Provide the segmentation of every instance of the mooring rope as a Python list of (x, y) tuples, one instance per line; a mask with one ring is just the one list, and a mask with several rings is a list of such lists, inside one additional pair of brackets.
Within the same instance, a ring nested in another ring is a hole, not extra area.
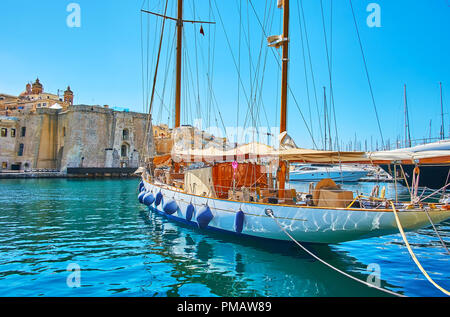
[(365, 281), (359, 279), (337, 268), (325, 261), (320, 258), (306, 248), (290, 235), (281, 225), (278, 221), (274, 216), (272, 209), (266, 209), (266, 214), (273, 219), (283, 232), (296, 244), (303, 250), (315, 259), (341, 274), (356, 281), (365, 285), (369, 287), (374, 288), (383, 292), (400, 297), (406, 297), (406, 296), (394, 292), (377, 286)]
[(393, 209), (394, 214), (398, 228), (407, 248), (413, 260), (417, 266), (430, 283), (431, 283), (437, 288), (445, 294), (449, 296), (450, 296), (450, 292), (446, 290), (437, 284), (428, 274), (422, 266), (418, 260), (410, 246), (406, 236), (405, 234), (396, 210), (395, 206), (392, 201), (390, 203)]
[(450, 253), (450, 252), (447, 247), (446, 244), (440, 235), (431, 218), (427, 210), (425, 208), (424, 210), (434, 230), (440, 241), (442, 245), (446, 250), (449, 255)]

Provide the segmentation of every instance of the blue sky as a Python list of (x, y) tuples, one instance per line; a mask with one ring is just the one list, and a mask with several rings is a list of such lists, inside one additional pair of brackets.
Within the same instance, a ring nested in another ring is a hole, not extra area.
[[(66, 1), (62, 0), (25, 1), (1, 0), (0, 5), (0, 93), (17, 94), (24, 90), (25, 84), (39, 76), (46, 91), (52, 92), (70, 85), (75, 94), (75, 103), (107, 105), (130, 108), (135, 111), (143, 111), (141, 21), (144, 27), (144, 55), (149, 40), (149, 80), (153, 77), (155, 44), (159, 37), (161, 19), (141, 15), (140, 10), (142, 6), (162, 13), (164, 0), (133, 0), (121, 1), (87, 0)], [(450, 94), (450, 40), (450, 4), (449, 0), (379, 1), (352, 0), (362, 41), (384, 138), (393, 142), (397, 136), (403, 137), (403, 85), (407, 84), (412, 139), (428, 136), (430, 119), (432, 122), (432, 136), (438, 136), (440, 127), (439, 81), (443, 83), (445, 130), (449, 134), (448, 102)], [(199, 25), (185, 25), (185, 56), (191, 62), (184, 69), (185, 82), (183, 88), (192, 92), (183, 94), (183, 123), (189, 123), (201, 114), (205, 123), (229, 126), (243, 125), (248, 105), (244, 98), (260, 86), (249, 84), (259, 64), (260, 72), (256, 82), (263, 81), (262, 92), (263, 103), (257, 102), (255, 106), (260, 115), (257, 124), (273, 126), (279, 124), (279, 69), (270, 47), (260, 45), (266, 31), (267, 35), (281, 34), (281, 10), (273, 8), (276, 1), (251, 0), (259, 19), (263, 19), (264, 11), (271, 8), (269, 17), (274, 21), (262, 30), (252, 8), (247, 1), (229, 0), (213, 0), (211, 12), (207, 0), (185, 0), (185, 18), (211, 19), (217, 22), (215, 26), (202, 25), (206, 36), (199, 35)], [(381, 141), (349, 3), (345, 0), (334, 0), (333, 4), (332, 73), (337, 126), (339, 139), (345, 144), (356, 137), (360, 142), (371, 139)], [(306, 85), (297, 5), (297, 1), (291, 1), (290, 62), (289, 84), (308, 123), (310, 110), (313, 134), (317, 144), (321, 145), (319, 118), (323, 118), (323, 86), (330, 88), (320, 5), (319, 0), (303, 0), (303, 4), (319, 106), (316, 110), (308, 59), (309, 104)], [(171, 51), (169, 46), (173, 41), (173, 23), (167, 22), (157, 87), (159, 94), (164, 96), (166, 107), (170, 108), (173, 101), (173, 67), (166, 68)], [(288, 130), (299, 146), (312, 147), (313, 143), (293, 99), (289, 95)], [(372, 2), (379, 3), (381, 10), (381, 28), (369, 28), (366, 23), (367, 5)], [(67, 4), (77, 2), (81, 9), (81, 28), (70, 28), (66, 26)], [(171, 116), (157, 98), (154, 110), (155, 120), (171, 123)], [(240, 75), (245, 91), (240, 87), (238, 108), (238, 83), (236, 65), (238, 59), (239, 31), (241, 35)], [(330, 41), (330, 0), (323, 0), (326, 27)], [(168, 14), (175, 16), (175, 0), (169, 2)], [(196, 110), (196, 90), (199, 94), (201, 111)], [(217, 107), (207, 108), (211, 98), (217, 101)], [(206, 73), (210, 74), (212, 91), (208, 87)], [(208, 67), (208, 56), (215, 59), (212, 67)], [(163, 83), (166, 73), (168, 77), (164, 90)], [(232, 55), (228, 44), (227, 37), (231, 43)], [(225, 25), (226, 37), (220, 19)], [(200, 84), (194, 88), (197, 77)], [(254, 68), (250, 70), (250, 59)], [(150, 31), (147, 37), (147, 25)]]

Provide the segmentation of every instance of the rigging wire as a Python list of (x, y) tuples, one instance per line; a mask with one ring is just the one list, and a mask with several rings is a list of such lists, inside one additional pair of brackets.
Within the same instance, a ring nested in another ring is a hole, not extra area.
[[(311, 129), (314, 131), (313, 125), (312, 123), (311, 108), (311, 104), (309, 87), (309, 83), (307, 70), (306, 61), (305, 49), (304, 45), (303, 32), (302, 24), (299, 11), (299, 6), (297, 6), (297, 11), (299, 19), (299, 25), (300, 33), (301, 45), (303, 60), (303, 64), (305, 80), (305, 84), (306, 88), (307, 98), (309, 113)], [(324, 139), (323, 134), (321, 129), (319, 129), (319, 130), (321, 134), (321, 138)], [(319, 122), (320, 124), (320, 116), (318, 112)]]
[(352, 0), (349, 0), (350, 5), (353, 17), (355, 27), (358, 39), (361, 52), (363, 60), (365, 71), (367, 78), (371, 96), (374, 109), (377, 121), (379, 132), (381, 137), (382, 147), (384, 147), (384, 140), (382, 131), (378, 114), (376, 105), (373, 91), (371, 82), (367, 65), (363, 47), (359, 31), (357, 24), (355, 13), (353, 7)]
[[(318, 148), (311, 131), (309, 126), (305, 118), (297, 100), (295, 97), (289, 84), (287, 85), (288, 89), (292, 96), (295, 104), (299, 112), (304, 123), (311, 138), (313, 143), (313, 147), (314, 146), (316, 150)], [(261, 22), (259, 17), (255, 9), (251, 0), (249, 0), (249, 2), (254, 12), (260, 26), (263, 32), (265, 37), (268, 37), (263, 25)], [(272, 51), (274, 56), (280, 69), (281, 69), (280, 58), (279, 52), (277, 58), (277, 54), (274, 49)]]
[[(313, 67), (310, 45), (309, 43), (308, 30), (306, 22), (305, 13), (304, 15), (303, 1), (301, 0), (298, 3), (297, 7), (297, 11), (299, 19), (299, 25), (301, 22), (301, 18), (303, 21), (304, 29), (306, 45), (307, 50), (308, 54), (309, 65), (311, 76), (313, 88), (315, 102), (317, 114), (318, 116), (318, 122), (320, 122), (321, 121), (320, 116), (319, 106), (317, 93), (316, 82)], [(301, 32), (301, 36), (303, 39), (303, 35)], [(323, 134), (321, 133), (321, 137), (323, 138)], [(301, 10), (301, 16), (300, 13), (300, 8)]]
[[(149, 126), (151, 126), (151, 115), (153, 104), (154, 96), (156, 88), (156, 83), (159, 65), (160, 58), (164, 32), (165, 24), (165, 18), (162, 22), (160, 41), (158, 51), (157, 59), (155, 69), (153, 84), (152, 88), (152, 92), (149, 106), (148, 115), (145, 126), (144, 135), (144, 142), (142, 146), (142, 153), (143, 153), (146, 143), (147, 145), (149, 134)], [(168, 0), (166, 0), (164, 14), (165, 16), (167, 12)], [(144, 154), (148, 155), (148, 152)]]

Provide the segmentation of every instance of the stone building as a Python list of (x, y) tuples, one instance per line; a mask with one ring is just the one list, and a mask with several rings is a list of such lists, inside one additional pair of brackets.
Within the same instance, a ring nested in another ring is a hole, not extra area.
[(142, 158), (142, 153), (151, 153), (152, 144), (144, 144), (144, 131), (149, 115), (132, 112), (121, 112), (99, 106), (75, 105), (65, 109), (58, 109), (42, 108), (31, 111), (16, 112), (13, 116), (0, 116), (0, 166), (2, 170), (52, 170), (66, 172), (68, 168), (125, 168), (138, 167)]
[[(0, 94), (0, 171), (21, 170), (25, 171), (42, 170), (50, 170), (66, 172), (68, 168), (131, 168), (138, 167), (143, 157), (143, 153), (152, 153), (152, 144), (144, 144), (144, 131), (150, 116), (144, 114), (126, 111), (116, 111), (106, 106), (73, 105), (74, 95), (69, 85), (62, 96), (45, 92), (42, 84), (37, 78), (34, 83), (26, 85), (25, 91), (18, 96)], [(151, 124), (148, 129), (152, 134)], [(151, 142), (151, 136), (147, 143)]]
[(4, 94), (0, 94), (0, 115), (8, 115), (13, 112), (34, 111), (41, 108), (67, 109), (69, 106), (73, 105), (74, 95), (69, 86), (60, 97), (60, 93), (56, 94), (49, 93), (44, 91), (44, 86), (37, 77), (34, 83), (27, 83), (25, 89), (19, 96), (15, 96)]

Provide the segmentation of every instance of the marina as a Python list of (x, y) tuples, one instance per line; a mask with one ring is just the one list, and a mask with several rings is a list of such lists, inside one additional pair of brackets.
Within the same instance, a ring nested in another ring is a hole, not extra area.
[[(138, 181), (134, 179), (111, 180), (47, 179), (17, 180), (0, 180), (0, 192), (7, 194), (0, 198), (0, 222), (3, 229), (0, 234), (0, 296), (232, 296), (296, 297), (305, 296), (386, 296), (386, 294), (349, 280), (310, 258), (291, 243), (275, 243), (244, 239), (218, 233), (205, 233), (172, 222), (163, 217), (149, 212), (136, 198)], [(380, 265), (381, 286), (408, 296), (440, 296), (440, 292), (432, 287), (411, 261), (399, 233), (389, 236), (333, 245), (308, 245), (310, 249), (334, 265), (364, 280), (373, 272), (373, 263)], [(408, 234), (416, 253), (435, 281), (449, 287), (448, 257), (431, 228)], [(65, 283), (70, 272), (65, 269), (72, 263), (78, 263), (81, 268), (81, 288), (70, 288)], [(445, 239), (450, 237), (450, 222), (445, 222), (437, 227)], [(350, 185), (365, 191), (372, 186), (363, 183)], [(392, 193), (393, 185), (388, 184), (388, 191)]]
[[(174, 297), (177, 311), (215, 312), (207, 297), (226, 297), (221, 309), (271, 311), (271, 299), (282, 297), (298, 306), (297, 297), (450, 297), (450, 133), (447, 107), (449, 42), (443, 40), (450, 25), (443, 3), (384, 1), (377, 3), (292, 0), (242, 1), (151, 0), (112, 2), (68, 3), (63, 20), (57, 6), (44, 2), (39, 7), (40, 16), (13, 2), (4, 5), (8, 14), (0, 22), (0, 28), (16, 30), (4, 37), (8, 52), (0, 51), (0, 67), (8, 76), (0, 81), (0, 297), (158, 297), (157, 304), (166, 302), (160, 298)], [(50, 34), (59, 41), (57, 47), (43, 40)], [(43, 37), (22, 36), (32, 29)], [(24, 55), (29, 46), (34, 48), (32, 59)], [(195, 303), (194, 296), (206, 301)]]

